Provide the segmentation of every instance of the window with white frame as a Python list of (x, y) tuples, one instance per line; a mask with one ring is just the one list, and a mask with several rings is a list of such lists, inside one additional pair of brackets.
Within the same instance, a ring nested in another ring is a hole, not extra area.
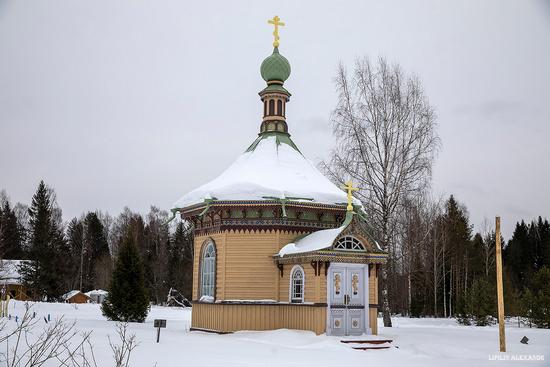
[(357, 251), (365, 250), (365, 248), (361, 242), (357, 239), (355, 237), (349, 236), (344, 236), (338, 240), (334, 246), (334, 249), (344, 250)]
[(304, 294), (305, 280), (304, 271), (301, 266), (295, 266), (292, 270), (290, 280), (291, 280), (290, 289), (290, 297), (292, 303), (300, 303), (304, 302)]
[(215, 278), (216, 264), (216, 254), (214, 242), (210, 240), (210, 241), (204, 244), (204, 247), (201, 260), (201, 278), (200, 287), (201, 297), (206, 296), (210, 297), (214, 297)]

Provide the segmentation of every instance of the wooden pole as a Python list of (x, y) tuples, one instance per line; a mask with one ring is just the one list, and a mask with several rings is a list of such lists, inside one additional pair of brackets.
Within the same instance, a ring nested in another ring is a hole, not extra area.
[(496, 265), (497, 287), (498, 314), (499, 326), (499, 330), (500, 352), (506, 352), (504, 314), (503, 290), (502, 269), (501, 241), (500, 236), (500, 217), (496, 217), (496, 224), (495, 235), (496, 242), (495, 246), (496, 250)]

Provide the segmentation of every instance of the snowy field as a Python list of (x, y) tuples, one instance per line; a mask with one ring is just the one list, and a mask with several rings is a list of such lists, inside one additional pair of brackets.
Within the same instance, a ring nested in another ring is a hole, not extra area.
[[(394, 348), (383, 350), (357, 351), (340, 342), (340, 337), (315, 336), (312, 332), (281, 330), (265, 332), (241, 332), (225, 335), (189, 331), (191, 311), (177, 308), (153, 307), (144, 324), (131, 324), (130, 329), (140, 343), (131, 356), (130, 365), (135, 367), (200, 366), (250, 366), (258, 367), (277, 366), (332, 366), (399, 366), (457, 366), (464, 367), (512, 365), (517, 366), (550, 366), (550, 330), (519, 328), (512, 321), (507, 329), (508, 354), (498, 355), (498, 327), (467, 327), (457, 325), (453, 319), (420, 319), (394, 318), (394, 328), (380, 328), (380, 337), (394, 339)], [(40, 320), (40, 327), (46, 324), (43, 317), (50, 313), (52, 319), (64, 315), (67, 320), (75, 320), (79, 331), (93, 331), (92, 339), (98, 366), (113, 366), (111, 351), (109, 346), (108, 335), (116, 342), (114, 323), (105, 320), (102, 316), (98, 305), (92, 304), (79, 305), (35, 303), (33, 308)], [(8, 309), (13, 318), (8, 322), (13, 328), (15, 315), (21, 316), (24, 312), (24, 303), (13, 301)], [(156, 333), (152, 323), (155, 318), (167, 319), (167, 328), (162, 330), (160, 343), (156, 344)], [(524, 358), (535, 355), (544, 355), (545, 361), (504, 361), (501, 359)], [(525, 334), (530, 340), (528, 345), (523, 345), (519, 341)], [(5, 342), (0, 348), (3, 353), (6, 349)]]

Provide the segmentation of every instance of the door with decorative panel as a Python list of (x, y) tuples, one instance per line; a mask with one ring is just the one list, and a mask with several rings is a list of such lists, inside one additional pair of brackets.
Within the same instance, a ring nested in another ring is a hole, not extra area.
[(361, 335), (367, 332), (368, 318), (367, 308), (368, 302), (368, 278), (365, 265), (351, 264), (331, 264), (329, 270), (329, 278), (327, 279), (328, 303), (328, 313), (327, 334), (332, 335)]

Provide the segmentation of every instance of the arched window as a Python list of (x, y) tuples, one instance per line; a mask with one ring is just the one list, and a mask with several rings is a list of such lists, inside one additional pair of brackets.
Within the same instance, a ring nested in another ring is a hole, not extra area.
[(281, 100), (279, 100), (281, 99), (277, 100), (277, 115), (281, 116), (283, 115), (282, 111), (283, 109), (282, 105), (283, 105)]
[(273, 99), (270, 99), (269, 102), (269, 116), (274, 115), (274, 113), (275, 103)]
[(290, 275), (290, 299), (291, 303), (300, 303), (304, 302), (304, 296), (305, 278), (304, 269), (300, 266), (297, 265), (292, 268)]
[(268, 101), (266, 101), (268, 100), (264, 101), (264, 116), (267, 116), (268, 112)]
[(215, 286), (216, 264), (216, 251), (214, 242), (210, 240), (203, 245), (203, 248), (201, 262), (200, 293), (201, 297), (207, 296), (213, 298), (215, 295)]
[(365, 250), (365, 248), (361, 242), (357, 239), (355, 237), (349, 236), (344, 236), (338, 240), (334, 246), (334, 249), (346, 250), (355, 251), (360, 251)]

